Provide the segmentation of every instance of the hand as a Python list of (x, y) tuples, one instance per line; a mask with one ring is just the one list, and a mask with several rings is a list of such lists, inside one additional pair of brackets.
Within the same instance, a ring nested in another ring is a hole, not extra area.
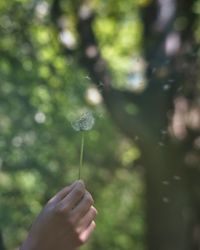
[(21, 250), (74, 250), (86, 242), (95, 228), (95, 224), (94, 220), (96, 216), (97, 212), (93, 206), (93, 200), (91, 194), (86, 190), (84, 185), (82, 181), (77, 181), (71, 185), (66, 187), (59, 192), (49, 201), (33, 224), (28, 236), (21, 248)]

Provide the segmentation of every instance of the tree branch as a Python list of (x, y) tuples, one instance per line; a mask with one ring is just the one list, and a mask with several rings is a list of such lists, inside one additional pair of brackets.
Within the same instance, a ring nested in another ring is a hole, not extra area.
[[(64, 28), (62, 24), (61, 19), (65, 15), (61, 7), (60, 0), (53, 0), (51, 7), (50, 14), (51, 19), (54, 26), (58, 35), (64, 32)], [(77, 51), (76, 49), (72, 49), (68, 47), (63, 44), (62, 45), (62, 50), (64, 54), (68, 57), (72, 58), (77, 56)]]
[[(90, 75), (92, 80), (98, 85), (99, 83), (103, 83), (104, 88), (102, 92), (106, 106), (115, 121), (126, 135), (135, 137), (135, 135), (141, 136), (143, 139), (150, 140), (152, 139), (152, 135), (156, 135), (157, 131), (166, 125), (166, 115), (164, 116), (168, 107), (166, 104), (166, 96), (161, 89), (161, 85), (157, 84), (152, 86), (142, 93), (138, 95), (132, 92), (119, 90), (112, 87), (112, 77), (106, 63), (103, 59), (100, 52), (98, 43), (92, 27), (94, 21), (95, 15), (88, 6), (87, 16), (82, 15), (81, 11), (82, 6), (79, 6), (79, 10), (77, 14), (78, 21), (77, 24), (77, 29), (79, 33), (81, 52), (81, 65), (86, 68)], [(130, 103), (134, 104), (138, 108), (139, 112), (135, 115), (131, 115), (127, 113), (126, 108)], [(160, 107), (156, 104), (160, 102)], [(93, 54), (89, 52), (93, 50)]]

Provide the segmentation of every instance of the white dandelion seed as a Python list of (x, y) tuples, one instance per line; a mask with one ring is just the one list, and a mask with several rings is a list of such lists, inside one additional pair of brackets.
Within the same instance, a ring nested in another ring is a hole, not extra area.
[(169, 84), (165, 84), (163, 87), (164, 90), (166, 91), (170, 89), (170, 85)]
[(173, 176), (173, 179), (177, 181), (180, 181), (181, 179), (181, 177), (177, 175)]
[(167, 197), (163, 197), (162, 200), (164, 203), (169, 203), (170, 201), (171, 200)]
[(170, 182), (166, 180), (162, 181), (162, 184), (167, 186), (168, 184), (169, 186)]

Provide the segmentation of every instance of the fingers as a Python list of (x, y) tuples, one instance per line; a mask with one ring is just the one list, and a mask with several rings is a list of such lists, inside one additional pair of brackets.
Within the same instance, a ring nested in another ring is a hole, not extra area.
[(88, 228), (88, 227), (92, 222), (93, 221), (95, 220), (97, 213), (97, 211), (92, 205), (89, 210), (85, 215), (83, 218), (82, 217), (79, 223), (78, 228), (79, 233), (83, 232), (84, 230)]
[(86, 192), (84, 183), (81, 181), (77, 181), (70, 192), (61, 200), (59, 206), (62, 210), (67, 212), (68, 211), (72, 210), (81, 200), (84, 197), (85, 193)]
[(93, 220), (90, 225), (81, 233), (80, 238), (81, 242), (85, 243), (87, 241), (94, 230), (96, 226), (95, 222)]
[(73, 210), (72, 209), (71, 215), (74, 219), (74, 223), (76, 223), (82, 219), (85, 215), (86, 214), (87, 214), (94, 202), (92, 197), (90, 193), (86, 191), (86, 192), (83, 198), (82, 199)]
[(71, 185), (67, 186), (62, 189), (50, 199), (48, 203), (56, 202), (54, 203), (56, 203), (62, 200), (65, 196), (69, 194), (76, 184), (78, 182), (73, 182)]
[(66, 221), (69, 225), (69, 228), (73, 228), (78, 233), (80, 242), (85, 242), (93, 231), (95, 227), (95, 223), (94, 220), (98, 211), (93, 207), (93, 199), (90, 193), (86, 190), (83, 181), (77, 181), (70, 186), (63, 189), (58, 193), (57, 193), (53, 199), (58, 202), (56, 206), (56, 213), (65, 217)]

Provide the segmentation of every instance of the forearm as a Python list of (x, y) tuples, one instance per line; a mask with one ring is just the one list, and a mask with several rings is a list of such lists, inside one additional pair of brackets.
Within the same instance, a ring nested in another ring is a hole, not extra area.
[(35, 249), (37, 248), (36, 247), (34, 243), (33, 238), (32, 240), (30, 236), (27, 237), (27, 238), (22, 244), (19, 250), (40, 250), (40, 248)]

